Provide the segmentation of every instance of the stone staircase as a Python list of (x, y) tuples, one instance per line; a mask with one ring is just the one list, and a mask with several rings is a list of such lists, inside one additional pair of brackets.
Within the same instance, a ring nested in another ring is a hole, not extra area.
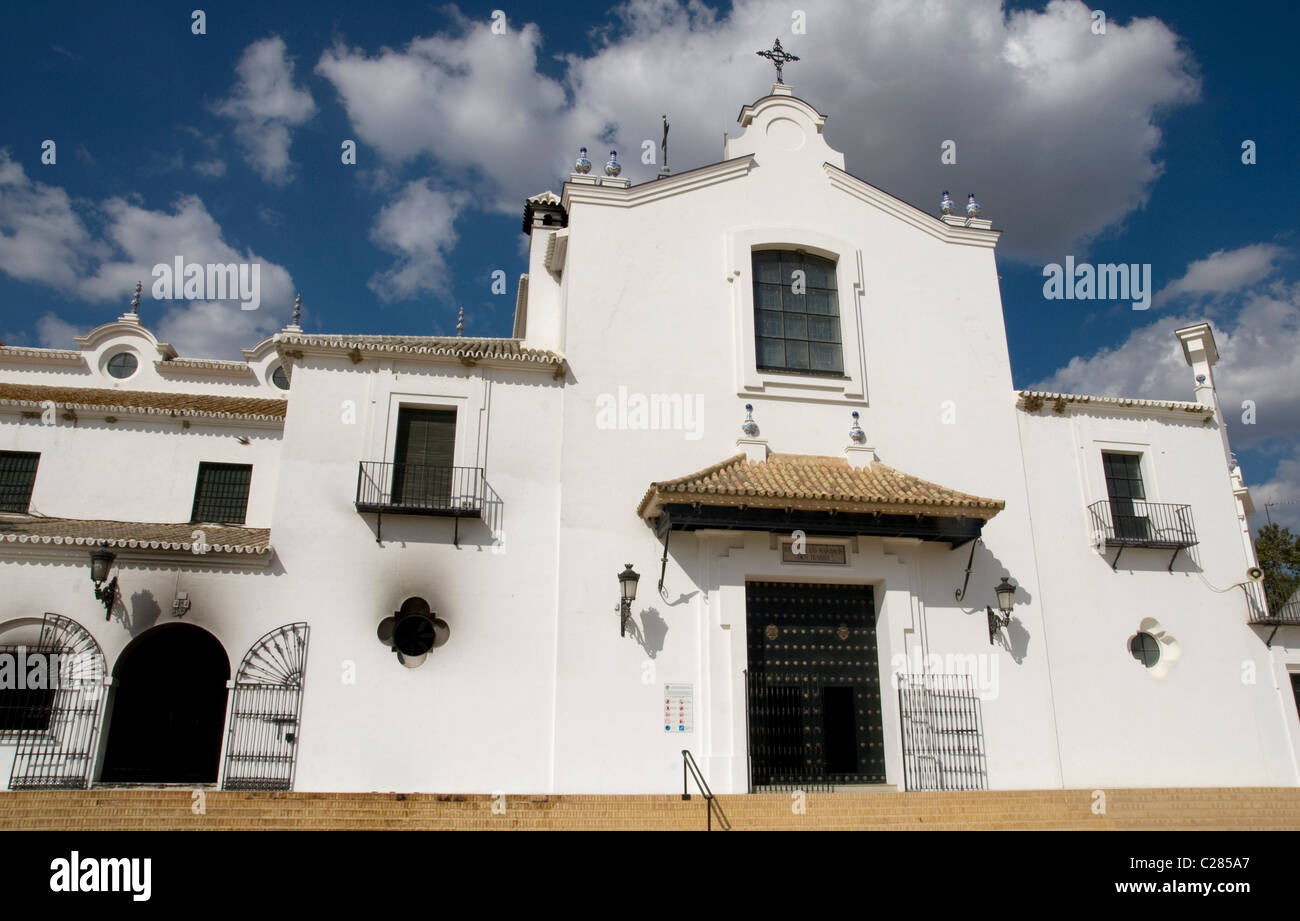
[[(248, 793), (170, 788), (0, 792), (0, 830), (237, 830), (241, 829), (322, 830), (426, 829), (431, 830), (705, 830), (706, 802), (699, 794), (684, 802), (679, 795), (517, 795), (499, 800), (487, 795), (363, 793)], [(807, 794), (800, 803), (791, 794), (718, 795), (716, 805), (734, 830), (1081, 830), (1300, 829), (1300, 788), (1253, 788), (1107, 789), (1104, 814), (1093, 813), (1093, 791), (1071, 790), (944, 793)]]

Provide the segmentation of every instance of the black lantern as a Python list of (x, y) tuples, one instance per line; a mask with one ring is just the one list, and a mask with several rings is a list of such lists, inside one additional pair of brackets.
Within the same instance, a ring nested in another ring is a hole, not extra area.
[(636, 598), (637, 587), (640, 575), (634, 571), (631, 564), (627, 563), (624, 570), (618, 574), (618, 578), (620, 590), (620, 636), (625, 636), (626, 624), (631, 612), (631, 604)]
[(1004, 575), (1000, 582), (994, 589), (1000, 613), (995, 613), (992, 608), (986, 608), (989, 628), (990, 643), (995, 645), (998, 631), (1009, 626), (1017, 586)]
[(111, 614), (118, 596), (118, 582), (115, 576), (111, 581), (107, 581), (115, 559), (115, 555), (109, 548), (108, 543), (101, 543), (99, 547), (91, 552), (91, 577), (95, 587), (94, 592), (95, 596), (104, 606), (106, 613), (106, 620), (111, 618)]
[(995, 592), (997, 596), (999, 610), (1004, 614), (1009, 614), (1014, 604), (1014, 598), (1016, 587), (1005, 575), (1001, 581), (995, 588)]

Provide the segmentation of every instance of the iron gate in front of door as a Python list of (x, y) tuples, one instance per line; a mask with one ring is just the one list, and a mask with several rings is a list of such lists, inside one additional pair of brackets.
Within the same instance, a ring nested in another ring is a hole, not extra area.
[(283, 626), (266, 634), (248, 651), (239, 668), (233, 690), (223, 786), (227, 790), (292, 790), (296, 759), (309, 630), (308, 624), (299, 622)]
[(746, 681), (751, 790), (779, 788), (824, 789), (843, 784), (885, 783), (885, 765), (874, 601), (871, 586), (764, 582), (746, 583), (748, 666)]

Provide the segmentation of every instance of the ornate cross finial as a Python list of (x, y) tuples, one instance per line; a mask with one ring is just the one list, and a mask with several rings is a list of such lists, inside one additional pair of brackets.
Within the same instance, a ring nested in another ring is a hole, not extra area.
[(296, 295), (292, 317), (292, 323), (296, 326), (298, 325), (301, 317), (302, 303), (301, 295), (300, 293)]
[(771, 50), (755, 52), (759, 55), (768, 59), (775, 65), (778, 83), (783, 83), (783, 65), (793, 61), (800, 61), (799, 57), (789, 54), (783, 50), (779, 38), (774, 41), (774, 46)]
[(458, 338), (462, 336), (464, 325), (464, 312), (463, 306), (458, 309), (457, 336)]
[(133, 296), (130, 303), (131, 311), (132, 314), (138, 315), (138, 313), (142, 288), (142, 284), (138, 281), (135, 287)]

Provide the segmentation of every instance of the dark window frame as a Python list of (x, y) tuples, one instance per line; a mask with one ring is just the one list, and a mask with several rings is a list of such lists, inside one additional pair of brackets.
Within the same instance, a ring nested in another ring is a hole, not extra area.
[(1162, 659), (1158, 640), (1151, 634), (1143, 631), (1135, 634), (1129, 641), (1129, 651), (1133, 658), (1146, 668), (1153, 668)]
[[(218, 462), (200, 462), (197, 475), (190, 523), (213, 523), (230, 526), (245, 526), (253, 465)], [(233, 514), (238, 507), (238, 515)]]
[[(26, 733), (49, 731), (56, 691), (50, 676), (50, 664), (47, 658), (46, 677), (47, 687), (42, 689), (18, 688), (0, 688), (0, 740), (11, 741)], [(28, 660), (36, 656), (60, 655), (60, 649), (20, 644), (0, 644), (0, 654), (8, 654), (17, 659), (20, 648), (24, 650)], [(17, 661), (14, 662), (14, 680), (18, 680)], [(31, 718), (33, 713), (38, 717), (43, 714), (43, 720)]]
[(392, 503), (438, 507), (449, 507), (453, 485), (459, 416), (456, 406), (402, 405), (398, 408), (393, 454), (393, 476), (391, 493)]
[[(41, 455), (41, 452), (15, 451), (0, 451), (0, 511), (25, 514), (29, 512)], [(30, 470), (26, 467), (30, 460)]]
[[(836, 260), (798, 249), (767, 247), (751, 250), (755, 367), (758, 372), (788, 374), (846, 380), (842, 318), (839, 308), (837, 265)], [(792, 273), (796, 270), (804, 271), (804, 291), (794, 293)]]
[[(105, 364), (105, 372), (111, 377), (117, 380), (125, 380), (134, 376), (140, 370), (140, 362), (138, 357), (132, 352), (128, 350), (118, 352), (111, 356)], [(129, 372), (124, 374), (118, 374), (114, 372), (113, 367), (114, 363), (119, 361), (119, 359), (131, 359), (132, 366)]]
[(1150, 519), (1145, 515), (1138, 514), (1138, 509), (1134, 502), (1147, 502), (1141, 466), (1142, 456), (1141, 452), (1102, 451), (1103, 470), (1113, 528), (1119, 538), (1150, 538), (1151, 528)]

